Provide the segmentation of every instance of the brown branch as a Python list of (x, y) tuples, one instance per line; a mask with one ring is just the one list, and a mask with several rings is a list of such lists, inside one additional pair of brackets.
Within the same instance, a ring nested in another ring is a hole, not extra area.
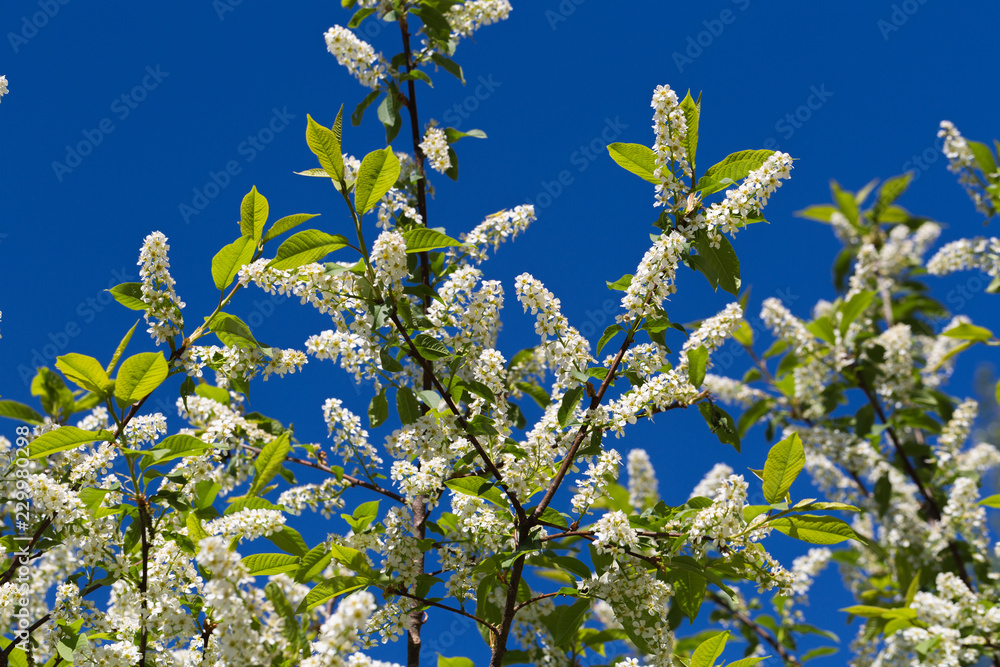
[(472, 614), (460, 609), (452, 607), (408, 593), (404, 590), (397, 589), (393, 589), (385, 592), (388, 594), (393, 594), (413, 600), (425, 605), (442, 609), (467, 617), (482, 625), (495, 634), (499, 631), (494, 625)]
[[(341, 479), (347, 482), (349, 485), (367, 489), (392, 499), (402, 504), (406, 503), (405, 499), (401, 496), (392, 491), (366, 481), (357, 478), (347, 474), (342, 474)], [(336, 475), (335, 471), (331, 468), (321, 463), (311, 461), (295, 457), (286, 457), (285, 460), (331, 474)], [(240, 443), (241, 447), (258, 454), (263, 450), (245, 443)]]

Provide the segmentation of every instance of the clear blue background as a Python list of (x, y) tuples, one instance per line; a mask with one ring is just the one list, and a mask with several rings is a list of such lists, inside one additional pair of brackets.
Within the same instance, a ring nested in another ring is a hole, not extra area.
[[(989, 141), (996, 135), (995, 41), (1000, 9), (997, 3), (891, 2), (783, 3), (743, 0), (686, 3), (535, 0), (517, 2), (511, 19), (461, 43), (457, 56), (469, 80), (465, 89), (443, 71), (434, 76), (435, 89), (418, 86), (421, 120), (486, 130), (489, 140), (459, 143), (460, 183), (436, 175), (429, 222), (456, 234), (473, 228), (486, 214), (530, 200), (538, 204), (538, 222), (485, 266), (488, 277), (503, 280), (509, 300), (500, 344), (507, 357), (535, 342), (530, 316), (523, 316), (513, 297), (513, 276), (529, 270), (559, 296), (570, 321), (585, 332), (602, 331), (608, 281), (632, 272), (647, 247), (654, 212), (652, 186), (616, 167), (601, 146), (614, 132), (613, 140), (652, 144), (650, 96), (657, 83), (702, 92), (700, 171), (734, 150), (777, 146), (798, 158), (792, 176), (765, 211), (770, 223), (742, 232), (735, 241), (755, 316), (764, 297), (780, 296), (803, 318), (817, 298), (833, 298), (829, 267), (838, 248), (829, 227), (792, 217), (793, 211), (828, 200), (828, 178), (856, 191), (871, 179), (916, 169), (917, 180), (902, 205), (948, 224), (942, 241), (982, 233), (980, 218), (946, 167), (935, 137), (939, 120), (950, 118), (967, 137)], [(238, 235), (239, 202), (253, 184), (270, 200), (272, 219), (295, 212), (321, 213), (317, 226), (331, 233), (351, 231), (342, 206), (329, 183), (292, 174), (316, 164), (303, 139), (307, 112), (328, 125), (342, 102), (349, 112), (366, 92), (327, 54), (321, 33), (334, 24), (346, 24), (350, 14), (330, 0), (287, 3), (235, 0), (159, 3), (7, 0), (0, 9), (0, 74), (7, 74), (11, 89), (0, 105), (0, 356), (0, 394), (31, 402), (22, 372), (70, 350), (106, 359), (135, 317), (101, 292), (115, 283), (138, 280), (136, 261), (142, 238), (156, 229), (170, 237), (172, 270), (192, 328), (217, 300), (208, 269), (214, 252)], [(637, 428), (615, 448), (646, 447), (654, 456), (666, 502), (681, 503), (711, 464), (723, 459), (739, 471), (760, 466), (768, 448), (758, 428), (747, 440), (742, 456), (715, 442), (693, 410), (659, 417), (655, 428)], [(338, 395), (364, 415), (366, 395), (329, 363), (312, 360), (303, 374), (253, 386), (252, 406), (295, 426), (300, 440), (323, 441), (322, 399)], [(239, 296), (235, 312), (263, 323), (254, 332), (270, 345), (302, 347), (306, 336), (329, 327), (329, 320), (290, 301), (274, 304), (258, 290)], [(961, 274), (933, 282), (948, 306), (987, 326), (997, 324), (995, 298), (984, 294), (979, 276)], [(712, 292), (703, 278), (683, 268), (669, 313), (682, 323), (714, 313), (732, 299)], [(814, 588), (811, 620), (849, 641), (853, 634), (835, 610), (849, 602), (830, 570)], [(425, 630), (427, 645), (449, 654), (482, 655), (461, 629), (442, 618)], [(384, 137), (372, 108), (361, 127), (345, 130), (345, 150), (358, 155), (383, 145)], [(240, 169), (199, 214), (186, 220), (181, 212), (231, 160)], [(371, 22), (366, 38), (389, 55), (399, 50), (399, 33)], [(89, 135), (97, 145), (69, 172), (53, 166)], [(964, 357), (952, 386), (960, 396), (970, 395), (976, 356)], [(289, 122), (258, 150), (249, 143), (277, 114)], [(772, 547), (787, 565), (805, 547), (777, 535)], [(145, 80), (144, 99), (130, 108), (122, 98)], [(741, 356), (717, 372), (740, 375), (746, 362)], [(170, 399), (162, 405), (174, 429), (180, 426)], [(812, 492), (802, 480), (792, 489), (799, 497)], [(323, 527), (306, 534), (313, 543), (326, 536)], [(395, 145), (407, 151), (408, 128)], [(132, 351), (152, 344), (138, 335)], [(581, 149), (593, 143), (598, 149), (592, 159)]]

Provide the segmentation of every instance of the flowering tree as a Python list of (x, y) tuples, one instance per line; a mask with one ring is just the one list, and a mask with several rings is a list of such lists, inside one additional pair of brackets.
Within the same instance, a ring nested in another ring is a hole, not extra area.
[[(620, 315), (597, 341), (587, 341), (560, 311), (560, 300), (527, 272), (512, 285), (518, 302), (535, 317), (538, 345), (511, 355), (496, 348), (506, 286), (484, 277), (481, 264), (535, 219), (530, 205), (500, 211), (465, 232), (430, 226), (428, 169), (458, 179), (457, 140), (486, 134), (420, 123), (417, 94), (437, 71), (464, 78), (453, 57), (461, 40), (510, 13), (507, 0), (345, 2), (360, 6), (348, 24), (325, 33), (328, 50), (370, 91), (351, 116), (355, 125), (376, 101), (388, 144), (357, 159), (346, 150), (342, 109), (330, 128), (309, 117), (305, 137), (319, 164), (302, 175), (330, 180), (344, 206), (326, 230), (293, 231), (316, 216), (296, 213), (270, 223), (269, 201), (254, 188), (242, 201), (239, 237), (216, 253), (210, 269), (219, 305), (194, 329), (170, 271), (167, 238), (150, 233), (139, 255), (141, 281), (110, 290), (121, 305), (141, 312), (159, 352), (128, 353), (134, 326), (104, 361), (71, 352), (39, 371), (30, 388), (42, 408), (0, 400), (0, 415), (22, 421), (15, 444), (6, 441), (5, 518), (14, 529), (0, 540), (7, 562), (0, 578), (3, 665), (386, 665), (361, 652), (373, 644), (405, 637), (405, 664), (421, 663), (421, 630), (429, 614), (458, 614), (475, 623), (491, 653), (490, 664), (715, 665), (732, 631), (746, 639), (745, 657), (730, 664), (751, 666), (770, 653), (793, 665), (825, 652), (798, 653), (801, 635), (829, 634), (803, 622), (801, 608), (813, 577), (834, 558), (861, 602), (845, 613), (869, 619), (858, 639), (857, 665), (914, 659), (948, 665), (994, 655), (1000, 620), (978, 485), (998, 456), (988, 444), (965, 449), (976, 402), (957, 402), (940, 390), (958, 353), (977, 343), (994, 344), (992, 332), (957, 319), (937, 333), (930, 321), (945, 311), (925, 294), (923, 260), (939, 229), (896, 205), (909, 177), (889, 179), (864, 211), (875, 185), (853, 195), (833, 186), (836, 203), (802, 212), (832, 224), (847, 246), (839, 263), (845, 294), (804, 323), (773, 299), (761, 315), (778, 340), (741, 382), (709, 374), (711, 354), (731, 339), (753, 351), (744, 297), (689, 330), (670, 320), (665, 306), (682, 263), (703, 274), (714, 288), (740, 296), (740, 265), (729, 236), (757, 221), (771, 193), (791, 174), (791, 156), (766, 150), (737, 151), (698, 174), (699, 101), (659, 85), (653, 93), (653, 143), (609, 145), (610, 158), (654, 186), (655, 236), (634, 272), (608, 284), (622, 293)], [(750, 426), (766, 420), (769, 438), (782, 431), (754, 480), (718, 464), (680, 507), (659, 500), (657, 475), (642, 448), (627, 453), (627, 486), (616, 483), (623, 458), (609, 443), (639, 421), (691, 406), (706, 419), (707, 437), (738, 449)], [(280, 419), (244, 408), (254, 379), (297, 372), (311, 358), (336, 362), (372, 395), (366, 426), (337, 397), (319, 401), (331, 441), (304, 443)], [(233, 311), (240, 292), (253, 289), (296, 296), (330, 318), (330, 328), (308, 337), (303, 350), (265, 346)], [(995, 213), (1000, 180), (990, 151), (943, 124), (948, 155), (983, 212)], [(1000, 274), (997, 239), (977, 239), (945, 247), (925, 265), (930, 274), (971, 267)], [(350, 31), (368, 19), (398, 25), (403, 51), (388, 60)], [(143, 407), (171, 376), (183, 377), (176, 410), (189, 426), (168, 435), (165, 416)], [(818, 545), (785, 569), (762, 542), (774, 531)], [(326, 539), (311, 546), (294, 526), (312, 513), (341, 516)], [(829, 498), (792, 501), (788, 490), (804, 468)], [(769, 592), (773, 615), (757, 614), (761, 601), (740, 594), (744, 582)], [(682, 622), (708, 616), (715, 629), (684, 638)], [(410, 154), (393, 148), (406, 116)], [(759, 483), (767, 505), (748, 505), (748, 488)], [(521, 406), (536, 402), (542, 415), (530, 425)], [(471, 666), (467, 657), (439, 657), (438, 665)], [(719, 402), (747, 407), (737, 422)], [(307, 469), (322, 481), (302, 484), (295, 477)]]

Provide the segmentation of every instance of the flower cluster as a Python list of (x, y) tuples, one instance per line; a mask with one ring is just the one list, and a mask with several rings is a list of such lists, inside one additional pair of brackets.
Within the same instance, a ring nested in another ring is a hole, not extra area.
[(161, 232), (155, 232), (145, 237), (139, 258), (142, 300), (147, 306), (144, 312), (145, 321), (151, 326), (148, 330), (158, 345), (183, 332), (183, 318), (181, 312), (185, 305), (179, 298), (175, 291), (175, 282), (169, 272), (168, 249), (167, 239)]
[(0, 98), (1, 98), (8, 93), (8, 82), (5, 75), (0, 75)]
[(675, 280), (676, 268), (685, 249), (685, 237), (675, 231), (660, 235), (643, 257), (621, 303), (626, 312), (616, 318), (621, 322), (631, 322), (642, 319), (651, 311), (661, 307), (664, 300), (676, 290)]
[(465, 0), (464, 2), (453, 4), (449, 9), (446, 15), (454, 36), (469, 37), (481, 27), (507, 19), (512, 9), (509, 0)]
[(335, 56), (339, 64), (347, 68), (350, 74), (356, 78), (362, 85), (373, 89), (377, 88), (380, 82), (385, 76), (386, 67), (382, 55), (376, 53), (372, 46), (356, 36), (348, 29), (336, 25), (328, 30), (324, 35), (328, 51)]
[[(944, 139), (943, 152), (949, 160), (948, 170), (959, 175), (959, 181), (965, 189), (978, 210), (988, 217), (996, 213), (986, 186), (975, 172), (977, 164), (975, 156), (968, 142), (957, 129), (951, 121), (943, 120), (940, 124), (940, 129), (937, 136)], [(996, 175), (986, 174), (987, 178)]]
[(980, 270), (995, 278), (1000, 277), (1000, 239), (993, 237), (989, 238), (978, 237), (969, 239), (963, 239), (949, 243), (942, 247), (938, 251), (927, 263), (927, 271), (934, 275), (944, 275), (961, 270)]
[(470, 232), (462, 234), (460, 239), (472, 246), (462, 249), (479, 264), (487, 258), (486, 248), (491, 245), (495, 253), (501, 243), (515, 237), (526, 229), (528, 225), (536, 219), (533, 205), (520, 205), (511, 210), (503, 210), (488, 216)]
[[(749, 174), (736, 189), (727, 190), (725, 199), (720, 203), (713, 203), (705, 213), (705, 223), (711, 238), (720, 230), (731, 235), (747, 224), (748, 216), (757, 214), (766, 204), (771, 194), (781, 185), (781, 181), (789, 178), (792, 167), (792, 158), (786, 153), (776, 152), (767, 158), (763, 165)], [(713, 246), (718, 248), (718, 241), (714, 241)]]
[(655, 505), (659, 498), (657, 477), (647, 452), (642, 449), (633, 449), (628, 453), (627, 462), (629, 501), (632, 506), (639, 509)]
[(408, 276), (406, 245), (405, 239), (400, 233), (393, 231), (383, 231), (372, 245), (371, 256), (375, 269), (376, 278), (381, 285), (398, 297), (402, 294), (403, 289), (402, 282)]
[(617, 480), (621, 461), (621, 455), (614, 449), (609, 449), (601, 453), (596, 464), (590, 463), (585, 474), (586, 478), (577, 487), (577, 492), (573, 497), (571, 503), (573, 508), (582, 516), (597, 499), (603, 495), (610, 480)]
[(424, 136), (423, 141), (419, 144), (421, 149), (428, 159), (432, 168), (436, 171), (443, 174), (449, 170), (452, 166), (449, 152), (449, 148), (446, 134), (442, 129), (435, 127), (429, 127)]
[(628, 517), (624, 512), (615, 511), (606, 514), (594, 524), (593, 529), (596, 538), (593, 543), (598, 552), (615, 555), (635, 549), (638, 544), (638, 533), (630, 526)]
[(651, 103), (654, 113), (653, 117), (655, 136), (653, 151), (655, 155), (655, 164), (654, 177), (660, 181), (656, 186), (656, 206), (677, 206), (685, 196), (683, 185), (675, 175), (679, 172), (690, 178), (692, 174), (685, 145), (688, 132), (687, 122), (675, 92), (667, 85), (658, 85), (654, 91)]

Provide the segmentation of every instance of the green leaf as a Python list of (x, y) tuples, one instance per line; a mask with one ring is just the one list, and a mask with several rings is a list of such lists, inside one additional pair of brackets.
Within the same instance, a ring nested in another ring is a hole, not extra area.
[(484, 499), (501, 508), (508, 509), (507, 501), (501, 489), (493, 483), (483, 478), (471, 476), (447, 480), (444, 484), (451, 490), (467, 495)]
[(556, 646), (567, 646), (576, 638), (577, 632), (591, 607), (592, 602), (588, 599), (581, 599), (571, 605), (557, 607), (553, 610), (555, 618), (552, 624), (554, 629), (553, 638)]
[(482, 139), (486, 139), (487, 135), (484, 131), (477, 129), (472, 129), (467, 132), (460, 131), (450, 127), (445, 129), (446, 139), (449, 144), (455, 143), (462, 138), (467, 137)]
[(155, 444), (153, 449), (136, 452), (144, 454), (143, 468), (150, 465), (162, 463), (189, 455), (200, 454), (206, 450), (211, 449), (213, 445), (193, 436), (185, 434), (174, 434)]
[(595, 355), (599, 355), (604, 346), (617, 335), (617, 333), (624, 330), (620, 324), (612, 324), (606, 328), (598, 342)]
[(763, 490), (765, 498), (769, 503), (778, 503), (784, 499), (792, 484), (803, 468), (805, 461), (804, 447), (797, 432), (793, 432), (789, 437), (782, 440), (772, 447), (765, 462), (763, 480)]
[(713, 667), (717, 658), (722, 654), (728, 639), (729, 632), (725, 631), (708, 638), (702, 642), (694, 651), (691, 658), (690, 667)]
[(320, 260), (335, 251), (350, 245), (349, 239), (339, 234), (331, 235), (318, 230), (304, 230), (294, 234), (283, 242), (279, 247), (275, 257), (267, 264), (268, 268), (287, 270), (294, 269)]
[(132, 310), (145, 310), (149, 307), (142, 299), (142, 294), (141, 283), (132, 282), (130, 283), (123, 283), (111, 288), (108, 290), (119, 303)]
[[(704, 230), (696, 233), (695, 246), (700, 256), (717, 278), (717, 286), (721, 287), (728, 293), (738, 296), (741, 283), (739, 260), (727, 237), (721, 234), (718, 238), (720, 248), (714, 248)], [(711, 277), (706, 274), (708, 278), (712, 281)]]
[(997, 172), (997, 165), (991, 150), (987, 145), (976, 141), (966, 141), (974, 157), (979, 168), (987, 177)]
[(606, 282), (609, 289), (619, 291), (626, 291), (631, 284), (634, 277), (632, 274), (626, 274), (614, 282)]
[(702, 345), (697, 348), (687, 350), (687, 356), (689, 364), (688, 369), (688, 377), (693, 387), (698, 388), (702, 385), (704, 381), (709, 354), (707, 349)]
[(461, 657), (447, 658), (439, 654), (437, 667), (475, 667), (475, 663), (471, 660), (467, 658)]
[(912, 171), (907, 173), (893, 177), (885, 181), (879, 189), (875, 207), (876, 215), (890, 205), (898, 199), (908, 188), (913, 176)]
[[(728, 664), (725, 667), (750, 667), (770, 657), (771, 656), (762, 656), (760, 657), (754, 656), (752, 657), (747, 657)], [(805, 657), (803, 655), (803, 662), (805, 661)], [(836, 652), (835, 648), (832, 652)]]
[(584, 386), (577, 386), (565, 392), (562, 400), (557, 415), (560, 426), (565, 428), (579, 403), (585, 391)]
[(628, 143), (612, 143), (607, 146), (609, 154), (615, 162), (628, 171), (653, 184), (659, 184), (660, 180), (655, 177), (655, 153), (648, 147), (640, 144)]
[(831, 192), (835, 202), (843, 214), (853, 226), (858, 226), (859, 212), (856, 198), (850, 193), (843, 190), (836, 181), (831, 181)]
[(249, 236), (242, 236), (233, 242), (223, 247), (214, 257), (212, 261), (211, 271), (214, 283), (217, 289), (222, 290), (229, 286), (241, 268), (252, 260), (256, 247), (256, 241)]
[(92, 357), (75, 353), (70, 353), (58, 357), (55, 365), (63, 374), (67, 378), (82, 388), (102, 395), (107, 393), (111, 383), (107, 374), (98, 360)]
[(332, 558), (354, 572), (370, 577), (374, 577), (375, 575), (365, 556), (359, 551), (349, 547), (334, 543), (329, 545)]
[(680, 106), (685, 117), (688, 130), (685, 140), (685, 144), (688, 160), (693, 170), (696, 163), (695, 159), (699, 135), (699, 128), (701, 95), (699, 94), (697, 102), (693, 99), (689, 89)]
[(996, 494), (983, 499), (984, 500), (979, 501), (978, 505), (986, 507), (996, 508), (1000, 508), (1000, 494)]
[[(343, 108), (341, 105), (333, 129), (329, 129), (318, 123), (307, 114), (307, 126), (306, 137), (309, 148), (316, 156), (321, 166), (333, 180), (343, 183), (345, 170), (343, 160), (342, 145), (342, 112)], [(372, 92), (377, 95), (377, 90)]]
[(291, 449), (288, 433), (283, 433), (263, 447), (260, 453), (254, 461), (255, 477), (247, 495), (252, 497), (257, 495), (279, 471), (283, 466), (285, 460)]
[(226, 313), (220, 313), (210, 322), (210, 330), (228, 347), (254, 349), (259, 346), (248, 326), (236, 316)]
[(419, 404), (412, 390), (408, 387), (403, 386), (397, 391), (396, 400), (397, 410), (401, 423), (405, 425), (414, 423), (420, 416)]
[(710, 430), (724, 444), (731, 444), (739, 453), (741, 448), (740, 438), (733, 418), (724, 410), (711, 402), (699, 402), (698, 407)]
[(267, 537), (268, 540), (284, 551), (299, 556), (305, 556), (309, 550), (302, 536), (294, 529), (286, 525), (282, 530)]
[(531, 397), (541, 408), (545, 409), (550, 403), (551, 399), (548, 393), (541, 387), (536, 384), (524, 382), (516, 382), (515, 387)]
[(825, 223), (829, 223), (831, 218), (834, 213), (840, 211), (837, 207), (830, 205), (815, 205), (794, 213), (795, 216), (813, 220)]
[(697, 616), (707, 591), (707, 580), (699, 574), (686, 570), (679, 570), (672, 573), (672, 581), (674, 589), (674, 599), (680, 607), (681, 611), (693, 622)]
[(368, 410), (368, 415), (371, 427), (376, 428), (384, 423), (388, 417), (388, 403), (386, 393), (386, 388), (383, 387), (381, 391), (372, 398)]
[(97, 441), (113, 441), (114, 437), (113, 433), (103, 429), (97, 432), (86, 431), (72, 426), (63, 426), (52, 431), (47, 432), (30, 442), (28, 449), (28, 458), (32, 459), (45, 457), (51, 454), (75, 448), (85, 444)]
[(838, 543), (849, 539), (853, 539), (864, 542), (851, 528), (848, 524), (834, 517), (811, 515), (800, 515), (775, 518), (767, 523), (780, 532), (799, 540), (814, 544), (826, 545)]
[(264, 509), (278, 511), (283, 511), (283, 507), (272, 503), (262, 498), (252, 498), (244, 496), (240, 498), (233, 500), (225, 510), (223, 514), (229, 516), (248, 509)]
[(355, 207), (359, 216), (371, 210), (384, 195), (395, 185), (400, 173), (400, 163), (390, 148), (375, 150), (364, 157), (359, 170), (354, 194), (355, 200)]
[(111, 360), (105, 369), (105, 373), (109, 375), (113, 372), (121, 356), (131, 339), (140, 320), (138, 320), (125, 335), (120, 342), (112, 356)]
[(125, 360), (122, 364), (116, 379), (114, 389), (115, 396), (121, 407), (133, 404), (148, 395), (160, 385), (167, 377), (169, 373), (169, 366), (161, 353), (150, 352), (137, 354)]
[[(281, 234), (294, 228), (313, 218), (318, 216), (318, 214), (309, 214), (302, 213), (286, 216), (281, 218), (275, 222), (264, 236), (264, 242), (270, 241)], [(324, 170), (323, 175), (326, 175)]]
[(427, 31), (435, 33), (446, 39), (452, 30), (448, 21), (444, 15), (434, 8), (428, 5), (413, 7), (409, 12), (415, 14), (421, 18)]
[(842, 318), (839, 327), (842, 335), (846, 334), (849, 327), (862, 313), (866, 311), (871, 304), (875, 294), (875, 291), (861, 291), (853, 296), (851, 299), (842, 305), (840, 310)]
[(0, 417), (5, 417), (22, 421), (32, 424), (40, 424), (44, 422), (44, 418), (40, 414), (30, 407), (22, 403), (10, 400), (0, 400)]
[(257, 192), (255, 185), (244, 198), (241, 205), (241, 235), (252, 239), (255, 245), (261, 239), (263, 231), (269, 212), (269, 206), (265, 197)]
[(278, 553), (272, 553), (268, 554), (254, 554), (243, 558), (242, 563), (247, 567), (249, 574), (254, 576), (273, 575), (292, 571), (298, 569), (299, 565), (301, 559), (297, 556)]
[(417, 350), (424, 359), (433, 361), (439, 359), (449, 356), (451, 353), (445, 344), (429, 335), (421, 333), (413, 337), (412, 341)]
[(979, 342), (989, 341), (993, 338), (993, 334), (990, 330), (974, 325), (966, 323), (961, 323), (942, 332), (942, 335), (957, 339)]
[(775, 151), (760, 149), (762, 150), (745, 150), (730, 154), (720, 162), (710, 167), (698, 181), (694, 190), (701, 190), (704, 197), (729, 187), (748, 175), (752, 171), (761, 167)]
[(461, 66), (452, 60), (436, 52), (431, 54), (431, 58), (434, 63), (457, 78), (464, 85), (466, 84)]
[(369, 584), (372, 580), (366, 577), (350, 576), (337, 576), (326, 580), (312, 589), (306, 596), (300, 605), (297, 613), (311, 610), (342, 594), (352, 592)]
[(366, 96), (356, 107), (351, 116), (351, 121), (352, 125), (356, 126), (360, 125), (365, 111), (379, 96), (382, 92), (382, 88), (377, 88), (366, 95)]
[(441, 248), (463, 246), (462, 242), (448, 236), (436, 230), (423, 227), (419, 227), (402, 232), (406, 245), (406, 253), (412, 253), (423, 252)]

